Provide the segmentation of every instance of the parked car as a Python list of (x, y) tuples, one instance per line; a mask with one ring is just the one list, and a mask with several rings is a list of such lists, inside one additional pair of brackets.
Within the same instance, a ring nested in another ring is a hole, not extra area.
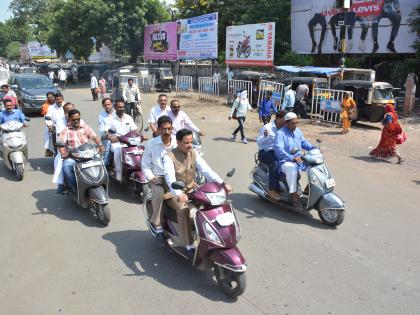
[(38, 74), (13, 74), (9, 79), (8, 83), (15, 92), (17, 96), (18, 102), (18, 106), (24, 114), (31, 113), (40, 113), (42, 105), (46, 99), (46, 94), (49, 92), (57, 93), (58, 91), (57, 87), (44, 75)]
[(384, 113), (384, 108), (386, 104), (390, 103), (394, 104), (395, 103), (393, 91), (395, 90), (392, 85), (386, 82), (374, 82), (362, 80), (343, 80), (336, 83), (333, 87), (335, 89), (349, 91), (353, 92), (353, 98), (357, 105), (357, 110), (353, 119), (357, 120), (373, 122), (379, 122), (383, 119)]

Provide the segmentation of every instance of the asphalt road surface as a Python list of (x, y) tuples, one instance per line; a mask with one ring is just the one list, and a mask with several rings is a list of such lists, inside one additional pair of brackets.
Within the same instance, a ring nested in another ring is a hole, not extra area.
[[(234, 125), (226, 120), (227, 108), (214, 104), (204, 104), (220, 114), (220, 119), (203, 119), (194, 112), (189, 113), (206, 134), (202, 141), (205, 158), (220, 175), (235, 167), (237, 172), (230, 182), (235, 190), (231, 197), (241, 225), (242, 238), (239, 246), (248, 263), (246, 292), (236, 300), (228, 298), (218, 289), (210, 273), (195, 270), (184, 260), (159, 246), (146, 231), (141, 206), (137, 204), (132, 192), (112, 182), (110, 189), (111, 222), (107, 228), (101, 227), (88, 211), (81, 209), (66, 197), (55, 195), (55, 186), (51, 183), (53, 168), (52, 158), (44, 158), (42, 148), (43, 118), (33, 117), (26, 131), (29, 145), (29, 158), (23, 182), (17, 182), (12, 174), (4, 165), (0, 165), (0, 222), (1, 228), (0, 249), (0, 314), (306, 314), (418, 314), (420, 294), (419, 177), (415, 171), (400, 166), (372, 163), (351, 157), (328, 142), (328, 135), (323, 147), (328, 165), (337, 183), (336, 191), (346, 202), (348, 207), (344, 223), (334, 230), (325, 226), (314, 211), (306, 215), (300, 215), (264, 202), (248, 191), (249, 173), (253, 166), (253, 156), (256, 149), (255, 132), (249, 130), (250, 144), (233, 143), (228, 139)], [(65, 99), (73, 102), (82, 113), (82, 118), (96, 130), (100, 103), (91, 101), (89, 88), (65, 90)], [(157, 95), (144, 95), (143, 110), (147, 113)]]

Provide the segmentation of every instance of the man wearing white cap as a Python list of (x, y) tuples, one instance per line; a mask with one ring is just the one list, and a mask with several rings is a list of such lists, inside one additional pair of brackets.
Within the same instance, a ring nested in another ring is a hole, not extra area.
[(299, 128), (297, 128), (298, 121), (297, 114), (290, 112), (285, 115), (285, 126), (278, 131), (274, 143), (274, 151), (279, 163), (281, 170), (286, 176), (287, 183), (289, 188), (289, 193), (292, 194), (293, 206), (299, 210), (303, 209), (302, 205), (299, 200), (299, 197), (297, 193), (297, 181), (299, 170), (305, 171), (305, 167), (302, 162), (301, 156), (301, 152), (294, 154), (290, 153), (293, 148), (308, 150), (315, 148), (312, 144), (305, 140), (303, 134)]

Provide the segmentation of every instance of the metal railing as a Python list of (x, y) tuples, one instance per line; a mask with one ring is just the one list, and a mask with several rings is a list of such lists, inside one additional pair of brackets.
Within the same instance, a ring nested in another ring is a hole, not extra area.
[(192, 98), (193, 94), (193, 85), (192, 76), (177, 76), (176, 79), (176, 95), (177, 97), (181, 97)]
[(201, 77), (198, 79), (199, 87), (199, 99), (201, 100), (205, 100), (217, 102), (218, 101), (219, 93), (219, 82), (212, 79), (214, 78), (211, 77)]
[(251, 81), (239, 80), (230, 80), (227, 82), (228, 88), (227, 105), (232, 105), (236, 97), (237, 92), (238, 92), (242, 90), (247, 90), (249, 103), (252, 104), (253, 92), (253, 86)]
[(272, 96), (271, 98), (276, 105), (277, 109), (281, 108), (281, 103), (283, 98), (284, 90), (284, 84), (276, 82), (264, 80), (261, 80), (260, 82), (258, 94), (258, 106), (260, 106), (262, 101), (263, 100), (264, 100), (267, 94), (267, 92), (271, 91), (272, 92)]
[(313, 89), (310, 117), (315, 120), (319, 120), (321, 123), (334, 124), (341, 124), (340, 114), (342, 110), (341, 106), (344, 96), (347, 91), (353, 99), (353, 92), (349, 91), (318, 88)]

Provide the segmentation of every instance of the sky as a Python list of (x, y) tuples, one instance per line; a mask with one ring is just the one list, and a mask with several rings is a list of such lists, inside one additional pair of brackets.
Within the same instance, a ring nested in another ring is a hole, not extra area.
[(9, 5), (11, 1), (12, 0), (0, 0), (0, 22), (2, 22), (7, 19), (11, 16), (11, 14), (8, 10)]

